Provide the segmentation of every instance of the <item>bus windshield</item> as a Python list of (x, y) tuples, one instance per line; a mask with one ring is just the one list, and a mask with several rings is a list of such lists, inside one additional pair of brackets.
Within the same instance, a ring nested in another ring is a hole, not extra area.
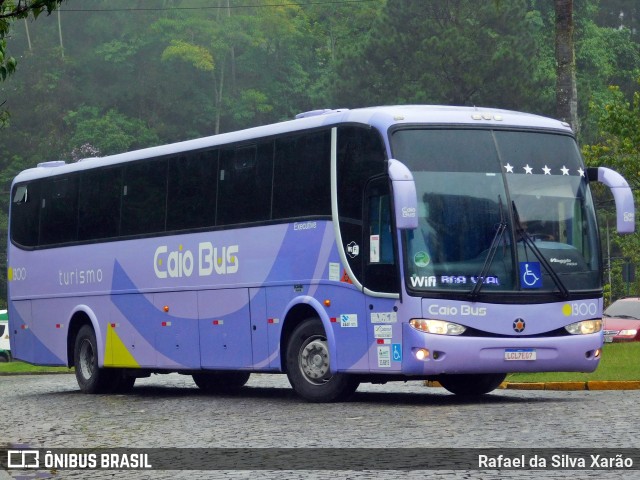
[(575, 141), (569, 136), (542, 132), (468, 129), (412, 129), (396, 130), (392, 135), (393, 156), (406, 165), (412, 171), (417, 188), (419, 227), (404, 233), (406, 285), (410, 291), (455, 291), (476, 294), (480, 291), (545, 293), (600, 289), (599, 260), (595, 216), (584, 169)]

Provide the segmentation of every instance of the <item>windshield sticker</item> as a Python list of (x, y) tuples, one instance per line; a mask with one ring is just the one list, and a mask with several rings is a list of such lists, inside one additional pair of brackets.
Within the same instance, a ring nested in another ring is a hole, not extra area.
[(414, 256), (414, 264), (418, 267), (423, 268), (428, 266), (430, 262), (430, 257), (428, 253), (423, 251), (419, 251), (421, 252), (417, 252)]
[(370, 263), (380, 263), (380, 235), (370, 235)]
[(498, 276), (487, 276), (483, 277), (460, 275), (444, 275), (439, 277), (433, 276), (420, 276), (414, 275), (409, 278), (412, 288), (425, 288), (436, 287), (444, 285), (474, 285), (480, 282), (486, 285), (493, 285), (500, 286), (500, 281)]
[(354, 240), (347, 245), (347, 249), (346, 250), (349, 257), (354, 258), (358, 256), (359, 254), (359, 246)]
[(578, 265), (578, 263), (570, 258), (560, 259), (554, 257), (554, 258), (549, 259), (550, 263), (556, 263), (560, 264), (564, 266), (569, 266), (574, 267)]
[(535, 289), (542, 288), (542, 277), (541, 270), (539, 262), (520, 262), (519, 266), (521, 283), (522, 283), (522, 288), (529, 289)]
[(557, 175), (568, 176), (574, 176), (576, 175), (585, 178), (585, 171), (581, 167), (572, 169), (568, 168), (564, 165), (560, 168), (553, 169), (546, 164), (541, 167), (535, 167), (528, 164), (517, 167), (508, 163), (503, 166), (505, 173), (516, 173), (519, 171), (525, 174)]

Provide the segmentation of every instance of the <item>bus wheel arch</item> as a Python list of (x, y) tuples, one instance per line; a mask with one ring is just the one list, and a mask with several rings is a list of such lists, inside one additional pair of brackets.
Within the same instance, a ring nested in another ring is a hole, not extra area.
[(342, 373), (331, 373), (331, 362), (335, 361), (330, 352), (326, 330), (321, 319), (316, 316), (312, 316), (298, 322), (288, 338), (284, 352), (282, 356), (286, 363), (286, 370), (289, 381), (298, 395), (310, 402), (331, 402), (345, 400), (353, 394), (358, 386), (359, 382), (355, 376)]
[(286, 354), (286, 349), (293, 332), (299, 324), (310, 318), (320, 318), (319, 312), (312, 306), (308, 303), (299, 303), (290, 307), (287, 312), (284, 319), (282, 329), (280, 335), (281, 371), (286, 373), (287, 369)]

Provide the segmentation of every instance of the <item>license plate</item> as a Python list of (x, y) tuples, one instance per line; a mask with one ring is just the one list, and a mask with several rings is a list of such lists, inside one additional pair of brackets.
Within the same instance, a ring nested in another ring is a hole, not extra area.
[(606, 336), (605, 334), (604, 338), (604, 342), (607, 343), (611, 343), (613, 340), (613, 336)]
[(504, 359), (510, 361), (531, 361), (536, 360), (536, 349), (505, 349), (504, 355)]

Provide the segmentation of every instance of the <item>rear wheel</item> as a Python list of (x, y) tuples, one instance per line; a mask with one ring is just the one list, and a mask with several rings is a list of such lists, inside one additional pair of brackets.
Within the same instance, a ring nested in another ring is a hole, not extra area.
[(328, 402), (344, 400), (353, 394), (357, 388), (359, 383), (355, 377), (344, 374), (332, 374), (330, 370), (330, 358), (325, 331), (320, 320), (316, 318), (311, 318), (304, 321), (295, 328), (289, 340), (286, 352), (286, 359), (287, 375), (292, 386), (297, 393), (306, 400), (313, 402)]
[(250, 372), (224, 372), (205, 372), (194, 374), (192, 376), (194, 381), (199, 388), (207, 392), (212, 393), (229, 392), (240, 388), (245, 385), (250, 377)]
[(441, 375), (438, 379), (439, 383), (446, 389), (452, 393), (463, 396), (475, 396), (488, 393), (496, 389), (506, 378), (506, 374), (452, 374), (448, 375)]
[(90, 325), (84, 325), (79, 331), (76, 337), (74, 347), (74, 355), (75, 373), (78, 384), (82, 392), (91, 394), (98, 393), (105, 393), (111, 391), (115, 386), (118, 380), (115, 376), (118, 372), (98, 367), (98, 351), (95, 333), (93, 329)]

